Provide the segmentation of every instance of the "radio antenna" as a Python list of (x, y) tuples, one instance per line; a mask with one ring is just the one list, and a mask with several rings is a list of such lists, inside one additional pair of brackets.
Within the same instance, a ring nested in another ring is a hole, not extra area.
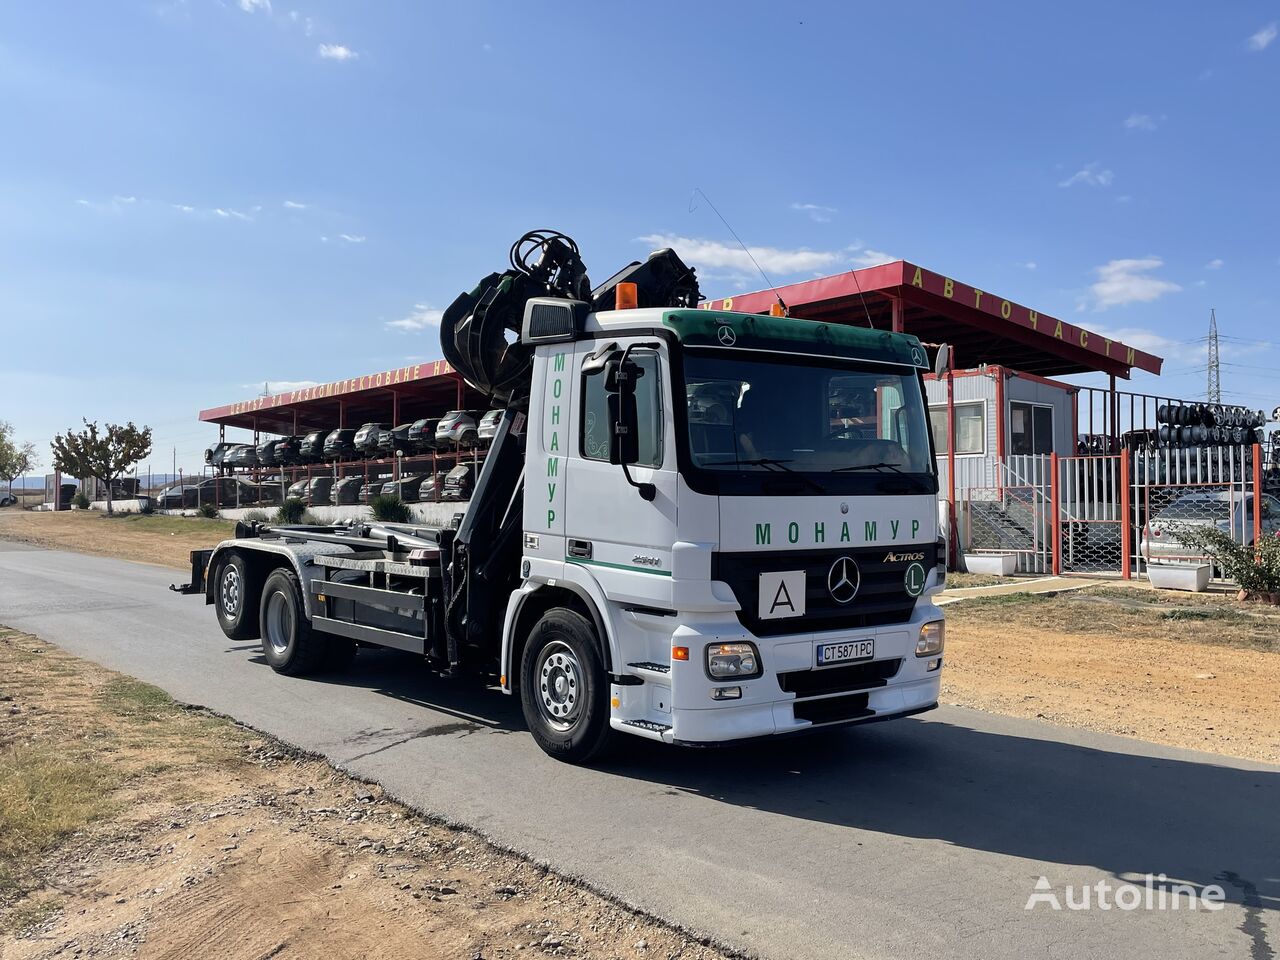
[(695, 187), (690, 199), (689, 212), (692, 213), (696, 208), (695, 197), (699, 195), (703, 198), (749, 258), (773, 293), (777, 301), (782, 307), (784, 316), (788, 315), (788, 307), (779, 294), (775, 286), (749, 249), (711, 200), (700, 187)]
[(856, 289), (867, 320), (868, 327), (872, 329), (876, 329), (872, 320), (865, 297), (861, 289), (860, 282), (857, 276), (857, 269), (854, 267), (850, 269), (851, 276), (854, 280)]

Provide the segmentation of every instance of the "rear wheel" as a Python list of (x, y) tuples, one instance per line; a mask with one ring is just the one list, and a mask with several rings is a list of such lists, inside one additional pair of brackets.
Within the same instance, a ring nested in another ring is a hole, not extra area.
[(558, 607), (547, 612), (534, 627), (523, 651), (520, 689), (522, 708), (531, 733), (541, 749), (552, 757), (571, 763), (585, 763), (598, 756), (608, 745), (612, 732), (609, 724), (608, 683), (594, 626), (582, 614)]
[(294, 676), (318, 671), (325, 666), (328, 650), (325, 636), (314, 632), (305, 614), (299, 580), (292, 570), (278, 568), (269, 575), (263, 587), (260, 605), (260, 624), (263, 654), (269, 665), (278, 673)]
[(215, 584), (215, 606), (220, 627), (228, 638), (235, 640), (255, 639), (259, 636), (258, 609), (262, 582), (253, 576), (244, 558), (234, 552), (218, 568)]

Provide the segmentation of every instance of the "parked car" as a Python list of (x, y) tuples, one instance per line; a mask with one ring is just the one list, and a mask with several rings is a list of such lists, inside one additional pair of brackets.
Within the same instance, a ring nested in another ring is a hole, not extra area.
[(291, 484), (288, 489), (285, 498), (292, 499), (304, 500), (310, 483), (310, 478), (303, 478)]
[(423, 418), (412, 422), (408, 434), (408, 441), (411, 453), (425, 453), (436, 449), (436, 430), (439, 420), (438, 418)]
[(473, 411), (455, 410), (446, 414), (437, 424), (435, 438), (438, 447), (456, 444), (463, 446), (474, 446), (478, 438), (477, 416)]
[(249, 469), (259, 465), (256, 447), (251, 444), (237, 444), (228, 451), (224, 457), (222, 466), (235, 469)]
[(352, 505), (357, 504), (364, 478), (358, 476), (341, 477), (332, 487), (332, 499), (335, 505)]
[(197, 494), (197, 483), (181, 483), (167, 486), (159, 491), (154, 498), (155, 506), (159, 509), (183, 509), (189, 506), (195, 506)]
[(340, 428), (329, 433), (324, 442), (324, 459), (329, 460), (346, 460), (353, 459), (357, 452), (354, 444), (355, 430)]
[(227, 452), (237, 444), (229, 442), (220, 442), (213, 447), (205, 450), (204, 455), (205, 463), (216, 467), (220, 467)]
[(389, 425), (371, 422), (363, 425), (355, 432), (353, 440), (354, 446), (358, 453), (366, 458), (372, 458), (377, 455), (379, 438), (383, 430), (389, 429)]
[(256, 452), (258, 464), (262, 466), (273, 466), (277, 464), (275, 452), (275, 448), (279, 438), (273, 437), (269, 437), (260, 441), (256, 448)]
[(311, 506), (319, 506), (332, 505), (331, 495), (334, 484), (334, 477), (327, 475), (313, 477), (309, 482), (304, 502)]
[(258, 503), (266, 505), (278, 505), (283, 502), (285, 489), (282, 479), (278, 477), (263, 480), (256, 484), (259, 493)]
[(372, 498), (381, 494), (387, 486), (394, 484), (394, 482), (385, 477), (380, 477), (376, 478), (372, 478), (366, 483), (362, 485), (359, 494), (359, 499), (361, 503), (368, 504)]
[[(1251, 544), (1254, 538), (1254, 499), (1252, 494), (1235, 491), (1212, 490), (1187, 493), (1157, 512), (1143, 528), (1140, 546), (1141, 553), (1145, 561), (1193, 560), (1202, 555), (1202, 550), (1185, 542), (1182, 534), (1185, 529), (1212, 526), (1243, 544)], [(1280, 529), (1280, 500), (1269, 494), (1262, 494), (1262, 528), (1264, 535), (1275, 535)]]
[(300, 438), (292, 436), (287, 436), (274, 441), (272, 452), (273, 460), (276, 465), (294, 465), (300, 462)]
[(494, 409), (485, 413), (478, 425), (478, 441), (492, 441), (496, 434), (499, 422), (503, 416), (504, 410), (500, 409)]
[(399, 481), (393, 481), (384, 485), (381, 492), (385, 494), (396, 495), (402, 502), (409, 503), (428, 501), (434, 499), (434, 490), (436, 483), (443, 481), (443, 473), (434, 476), (422, 475), (403, 475)]
[(406, 423), (390, 429), (385, 429), (380, 433), (377, 444), (379, 457), (385, 459), (393, 458), (398, 451), (405, 454), (411, 453), (408, 437), (412, 424)]
[(472, 464), (464, 463), (454, 467), (445, 476), (442, 499), (453, 501), (469, 500), (474, 486), (474, 470)]
[(299, 443), (299, 462), (304, 464), (321, 462), (324, 458), (324, 445), (328, 435), (328, 431), (318, 430), (307, 433)]

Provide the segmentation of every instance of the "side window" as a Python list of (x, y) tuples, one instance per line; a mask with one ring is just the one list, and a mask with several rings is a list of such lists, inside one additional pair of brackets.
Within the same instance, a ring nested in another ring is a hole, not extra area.
[[(967, 401), (954, 404), (955, 419), (956, 455), (984, 453), (986, 440), (985, 403)], [(935, 448), (939, 456), (946, 455), (948, 446), (947, 411), (946, 406), (930, 406), (929, 413)]]
[(1014, 455), (1031, 454), (1048, 454), (1053, 452), (1053, 410), (1050, 406), (1014, 401), (1010, 403), (1010, 429), (1011, 451)]
[[(636, 399), (639, 427), (639, 466), (661, 467), (663, 460), (661, 387), (657, 355), (651, 351), (632, 351), (631, 358), (643, 372), (637, 383)], [(610, 434), (605, 370), (583, 375), (583, 396), (580, 436), (580, 454), (585, 459), (605, 461), (609, 460)]]

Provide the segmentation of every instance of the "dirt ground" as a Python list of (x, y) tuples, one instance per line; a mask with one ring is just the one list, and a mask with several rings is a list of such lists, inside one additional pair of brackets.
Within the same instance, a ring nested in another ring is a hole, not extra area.
[(1269, 762), (1280, 762), (1280, 609), (1253, 604), (1240, 604), (1227, 594), (1175, 594), (1138, 587), (1104, 586), (1056, 596), (1017, 595), (965, 601), (948, 606), (943, 701), (1012, 716), (1043, 719), (1058, 724)]
[[(998, 596), (949, 604), (943, 701), (997, 713), (1271, 762), (1280, 762), (1280, 609), (1236, 602), (1231, 595), (1177, 593), (1118, 583), (1055, 596)], [(0, 509), (0, 537), (186, 568), (189, 550), (210, 546), (231, 533), (231, 523), (190, 518), (136, 516), (108, 519), (93, 513), (24, 513)], [(959, 576), (948, 577), (953, 588), (1007, 579)]]
[(36, 512), (11, 507), (0, 509), (0, 539), (14, 540), (57, 549), (64, 549), (188, 569), (190, 551), (209, 547), (233, 535), (234, 523), (229, 521), (159, 515), (119, 514), (111, 516), (95, 511)]
[(158, 690), (64, 653), (36, 638), (0, 628), (0, 956), (8, 960), (101, 957), (310, 960), (314, 958), (406, 958), (462, 960), (543, 956), (708, 959), (728, 956), (464, 832), (429, 822), (364, 784), (227, 720), (179, 706)]

